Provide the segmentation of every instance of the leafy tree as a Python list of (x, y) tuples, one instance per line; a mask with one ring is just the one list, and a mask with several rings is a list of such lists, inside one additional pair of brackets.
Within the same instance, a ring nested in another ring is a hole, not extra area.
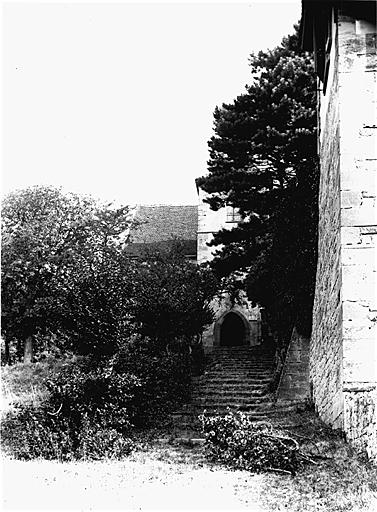
[(214, 135), (209, 142), (210, 156), (207, 176), (198, 179), (198, 185), (209, 194), (207, 201), (214, 211), (228, 204), (239, 209), (244, 221), (233, 230), (222, 230), (214, 238), (212, 245), (224, 245), (217, 252), (212, 264), (219, 275), (224, 276), (236, 270), (247, 271), (246, 285), (249, 298), (265, 307), (271, 324), (281, 337), (285, 337), (295, 321), (302, 333), (309, 331), (314, 287), (316, 256), (317, 195), (316, 90), (312, 58), (299, 49), (297, 29), (295, 34), (283, 39), (282, 44), (273, 50), (250, 55), (252, 84), (230, 104), (224, 104), (214, 112)]
[(87, 260), (85, 271), (75, 270), (73, 276), (77, 276), (69, 288), (65, 288), (65, 292), (62, 296), (62, 316), (64, 328), (69, 336), (69, 347), (76, 352), (83, 354), (109, 355), (114, 353), (132, 334), (134, 322), (130, 310), (133, 299), (132, 294), (134, 290), (133, 278), (134, 272), (134, 263), (128, 259), (121, 247), (115, 247), (102, 254), (100, 262), (95, 264)]
[(108, 355), (118, 351), (136, 332), (150, 339), (151, 347), (158, 351), (175, 341), (190, 343), (200, 335), (205, 325), (212, 321), (212, 312), (209, 304), (216, 291), (217, 283), (211, 271), (199, 268), (186, 260), (178, 247), (136, 259), (125, 250), (130, 216), (127, 207), (115, 209), (98, 203), (92, 199), (70, 194), (48, 187), (36, 187), (11, 194), (3, 201), (2, 237), (3, 260), (2, 275), (2, 330), (7, 348), (14, 339), (18, 344), (18, 357), (32, 360), (33, 343), (43, 335), (64, 334), (65, 348), (83, 354)]
[(67, 301), (72, 291), (77, 289), (79, 283), (88, 279), (95, 268), (97, 272), (107, 263), (109, 252), (113, 251), (129, 224), (129, 215), (127, 207), (112, 210), (111, 205), (101, 205), (92, 199), (72, 194), (64, 194), (58, 189), (41, 186), (13, 192), (4, 199), (2, 210), (2, 333), (4, 337), (8, 354), (11, 340), (16, 339), (18, 343), (18, 354), (20, 358), (24, 347), (26, 360), (32, 360), (33, 339), (38, 333), (54, 332), (67, 326)]
[(213, 321), (213, 314), (210, 304), (218, 289), (218, 283), (212, 271), (208, 268), (201, 268), (186, 259), (183, 254), (178, 243), (166, 250), (150, 254), (135, 268), (133, 278), (134, 291), (131, 311), (134, 319), (136, 332), (149, 338), (158, 350), (175, 345), (190, 345), (199, 340), (205, 326)]

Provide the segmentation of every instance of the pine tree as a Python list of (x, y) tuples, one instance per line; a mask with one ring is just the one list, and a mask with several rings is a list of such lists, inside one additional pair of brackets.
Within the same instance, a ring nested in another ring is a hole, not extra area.
[(318, 172), (316, 138), (316, 85), (312, 57), (300, 50), (297, 28), (295, 34), (283, 39), (281, 45), (271, 51), (250, 55), (250, 62), (252, 82), (231, 104), (224, 104), (214, 112), (214, 136), (209, 140), (210, 156), (207, 176), (198, 179), (198, 185), (209, 194), (207, 201), (214, 210), (228, 205), (238, 208), (244, 221), (233, 230), (222, 230), (214, 238), (213, 245), (222, 245), (211, 264), (220, 276), (225, 276), (236, 270), (247, 271), (246, 285), (249, 298), (265, 307), (272, 327), (282, 337), (286, 336), (294, 323), (303, 334), (310, 331), (316, 260), (317, 195)]

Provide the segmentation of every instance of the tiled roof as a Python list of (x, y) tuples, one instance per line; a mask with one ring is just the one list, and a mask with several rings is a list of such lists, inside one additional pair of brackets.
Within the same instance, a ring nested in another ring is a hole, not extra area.
[(198, 207), (189, 205), (178, 206), (168, 205), (145, 205), (138, 206), (134, 218), (134, 227), (131, 228), (129, 241), (135, 245), (143, 244), (154, 245), (159, 245), (163, 242), (168, 242), (176, 238), (185, 241), (188, 248), (188, 252), (196, 254), (197, 227), (198, 225)]

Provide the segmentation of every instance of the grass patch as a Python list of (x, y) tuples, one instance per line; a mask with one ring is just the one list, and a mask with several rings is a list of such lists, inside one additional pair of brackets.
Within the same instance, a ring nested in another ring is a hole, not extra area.
[(19, 459), (28, 460), (39, 458), (63, 461), (89, 459), (122, 458), (130, 453), (134, 445), (132, 438), (138, 430), (156, 426), (189, 393), (190, 375), (189, 359), (181, 355), (151, 352), (148, 342), (143, 340), (138, 343), (125, 345), (122, 351), (111, 357), (94, 358), (84, 357), (56, 365), (52, 361), (31, 365), (22, 365), (8, 369), (3, 389), (9, 406), (0, 426), (4, 451)]
[(49, 357), (39, 362), (27, 364), (23, 363), (18, 363), (14, 365), (1, 367), (1, 392), (2, 412), (8, 412), (14, 410), (15, 404), (29, 405), (27, 404), (38, 405), (49, 395), (44, 381), (53, 378), (59, 371), (73, 365), (78, 358), (75, 356), (58, 359), (53, 357)]
[(269, 474), (264, 478), (262, 489), (263, 504), (269, 512), (287, 510), (293, 512), (307, 511), (312, 512), (367, 512), (377, 510), (377, 466), (368, 461), (365, 455), (358, 453), (344, 440), (344, 436), (338, 431), (333, 431), (320, 420), (314, 413), (308, 411), (303, 413), (277, 417), (271, 420), (276, 428), (284, 428), (300, 444), (300, 448), (312, 458), (314, 463), (308, 464), (293, 477)]
[(356, 512), (376, 510), (377, 500), (376, 486), (377, 478), (376, 469), (358, 459), (355, 455), (354, 457), (343, 457), (324, 462), (314, 467), (309, 466), (293, 477), (276, 476), (270, 474), (265, 476), (262, 489), (263, 503), (267, 510), (272, 511), (288, 510), (292, 512), (315, 512), (319, 511), (328, 512)]

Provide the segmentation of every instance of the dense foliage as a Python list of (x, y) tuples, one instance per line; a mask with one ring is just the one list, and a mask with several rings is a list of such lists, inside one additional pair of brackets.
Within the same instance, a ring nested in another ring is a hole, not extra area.
[(9, 344), (16, 339), (18, 346), (18, 355), (20, 359), (26, 341), (33, 342), (37, 336), (54, 334), (67, 329), (70, 318), (68, 306), (72, 297), (76, 295), (79, 286), (90, 279), (94, 272), (98, 273), (109, 261), (109, 253), (118, 252), (118, 242), (129, 226), (130, 217), (128, 207), (116, 208), (101, 204), (90, 198), (71, 194), (64, 194), (58, 189), (40, 186), (14, 192), (5, 197), (2, 207), (2, 332), (7, 348), (6, 359), (9, 359)]
[(151, 353), (150, 347), (146, 341), (137, 340), (130, 344), (113, 356), (94, 361), (86, 357), (64, 369), (45, 383), (49, 393), (47, 399), (40, 405), (23, 405), (5, 417), (2, 423), (2, 443), (16, 458), (31, 459), (38, 457), (63, 460), (86, 458), (121, 457), (128, 454), (134, 446), (133, 438), (138, 429), (155, 426), (166, 420), (167, 414), (180, 403), (188, 398), (190, 389), (190, 363), (188, 355), (160, 353)]
[(5, 361), (9, 360), (9, 350), (13, 342), (17, 343), (19, 360), (27, 342), (34, 344), (34, 352), (41, 348), (46, 349), (46, 339), (78, 354), (112, 355), (122, 347), (133, 334), (138, 333), (148, 338), (158, 352), (172, 344), (192, 344), (199, 339), (205, 325), (212, 321), (211, 301), (217, 289), (217, 282), (210, 270), (200, 268), (185, 259), (178, 241), (166, 250), (136, 258), (128, 252), (126, 244), (130, 215), (127, 207), (117, 208), (100, 204), (91, 199), (69, 194), (47, 187), (35, 187), (10, 194), (3, 203), (2, 236), (2, 331), (6, 344)]
[(198, 180), (198, 185), (208, 193), (208, 204), (216, 210), (227, 205), (238, 208), (244, 221), (233, 230), (222, 230), (214, 238), (213, 245), (223, 244), (212, 264), (219, 275), (228, 275), (235, 270), (247, 270), (247, 291), (250, 299), (265, 307), (272, 328), (283, 338), (295, 323), (302, 334), (310, 331), (316, 260), (317, 191), (316, 104), (316, 86), (312, 57), (300, 51), (297, 33), (282, 40), (281, 45), (273, 50), (250, 55), (252, 84), (231, 103), (216, 109), (214, 115), (214, 135), (209, 142), (210, 156), (207, 175)]
[(125, 244), (129, 219), (128, 207), (114, 209), (107, 205), (102, 206), (90, 199), (64, 194), (52, 188), (36, 187), (9, 195), (4, 203), (3, 230), (3, 333), (9, 349), (14, 339), (20, 348), (32, 340), (35, 350), (46, 350), (45, 339), (63, 352), (71, 351), (79, 355), (77, 361), (46, 382), (47, 398), (40, 404), (23, 405), (6, 417), (2, 425), (2, 436), (4, 443), (16, 457), (27, 459), (38, 457), (58, 459), (117, 457), (127, 454), (133, 447), (132, 438), (136, 430), (156, 425), (189, 396), (192, 369), (203, 328), (214, 319), (210, 305), (219, 285), (212, 272), (186, 260), (178, 242), (160, 252), (136, 257), (128, 252)]
[(135, 268), (133, 277), (134, 291), (133, 295), (135, 299), (131, 307), (132, 314), (135, 321), (135, 329), (138, 333), (151, 339), (157, 347), (161, 348), (184, 343), (191, 345), (198, 341), (205, 325), (210, 324), (213, 320), (213, 313), (210, 304), (218, 289), (219, 284), (212, 271), (207, 268), (200, 268), (184, 258), (180, 243), (176, 242), (170, 249), (151, 254), (147, 257)]
[(275, 431), (269, 423), (255, 423), (246, 415), (242, 413), (229, 413), (225, 416), (202, 416), (201, 418), (206, 440), (206, 454), (211, 459), (237, 469), (244, 469), (257, 472), (276, 470), (282, 470), (294, 474), (298, 468), (299, 460), (298, 444), (295, 440)]

